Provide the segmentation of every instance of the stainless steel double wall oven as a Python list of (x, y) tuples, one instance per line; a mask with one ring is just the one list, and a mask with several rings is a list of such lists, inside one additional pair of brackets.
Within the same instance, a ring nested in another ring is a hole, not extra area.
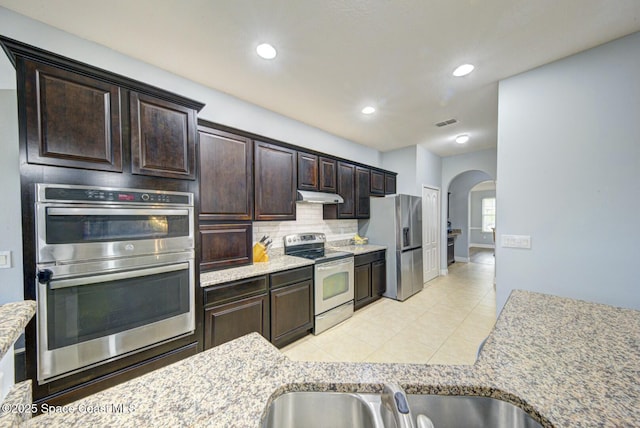
[(42, 384), (194, 332), (195, 326), (194, 202), (192, 193), (47, 184), (37, 184), (35, 208), (36, 219), (37, 325), (37, 382)]

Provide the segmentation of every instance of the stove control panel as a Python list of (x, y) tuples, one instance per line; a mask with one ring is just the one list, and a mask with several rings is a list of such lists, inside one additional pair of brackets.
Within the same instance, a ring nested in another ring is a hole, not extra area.
[(300, 234), (296, 234), (288, 235), (283, 238), (285, 247), (288, 246), (293, 246), (309, 244), (318, 243), (326, 243), (326, 238), (325, 234), (321, 233), (302, 233)]

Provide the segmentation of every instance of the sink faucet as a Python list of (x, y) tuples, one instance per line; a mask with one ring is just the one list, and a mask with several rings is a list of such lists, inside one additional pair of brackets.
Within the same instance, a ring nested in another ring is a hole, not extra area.
[(382, 403), (382, 412), (385, 426), (390, 427), (394, 426), (397, 428), (415, 428), (413, 420), (405, 392), (400, 386), (394, 383), (388, 383), (384, 385), (381, 399)]

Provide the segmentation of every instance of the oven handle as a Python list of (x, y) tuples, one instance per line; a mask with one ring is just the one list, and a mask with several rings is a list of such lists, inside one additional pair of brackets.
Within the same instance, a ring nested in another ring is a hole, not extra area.
[(169, 265), (145, 269), (100, 275), (93, 277), (84, 276), (79, 278), (56, 280), (50, 280), (49, 284), (49, 288), (53, 290), (58, 289), (71, 287), (88, 285), (124, 279), (177, 271), (181, 270), (185, 270), (189, 268), (189, 262)]
[(335, 261), (329, 262), (316, 265), (317, 270), (320, 271), (324, 271), (333, 269), (339, 266), (350, 264), (354, 264), (354, 260), (351, 256), (346, 258)]
[(123, 215), (127, 216), (134, 215), (150, 215), (154, 216), (163, 215), (172, 215), (189, 216), (189, 211), (185, 209), (127, 209), (105, 208), (61, 208), (51, 207), (47, 209), (47, 215)]

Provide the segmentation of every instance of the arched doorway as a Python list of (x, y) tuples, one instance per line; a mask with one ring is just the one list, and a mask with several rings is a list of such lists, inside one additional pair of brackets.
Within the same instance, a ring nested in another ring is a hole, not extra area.
[(447, 191), (448, 197), (447, 218), (447, 232), (452, 231), (454, 233), (448, 233), (447, 238), (454, 237), (454, 260), (464, 262), (469, 262), (470, 226), (470, 193), (473, 188), (480, 183), (494, 180), (488, 173), (478, 170), (470, 170), (461, 173), (454, 177), (449, 184)]

